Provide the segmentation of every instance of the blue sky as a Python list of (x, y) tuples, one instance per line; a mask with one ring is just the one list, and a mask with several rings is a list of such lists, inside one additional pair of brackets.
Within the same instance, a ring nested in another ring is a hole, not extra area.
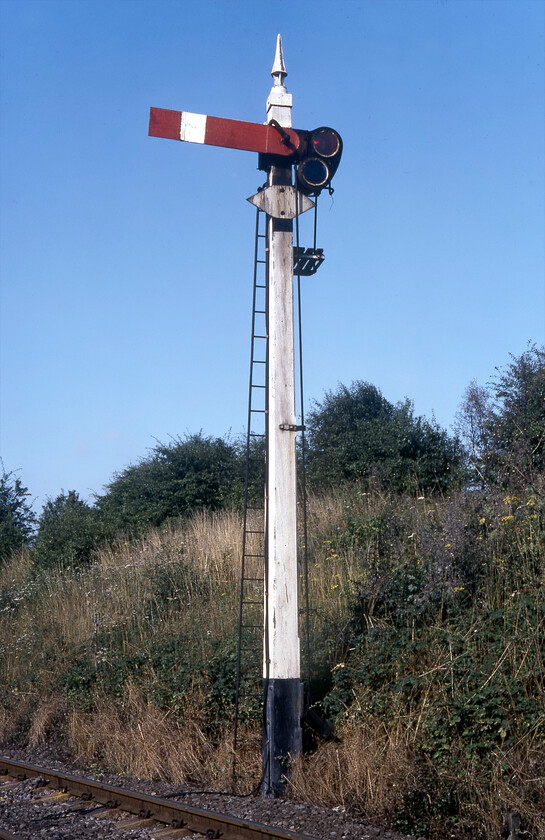
[[(201, 430), (212, 435), (243, 432), (247, 407), (254, 212), (246, 200), (264, 180), (253, 154), (147, 137), (149, 107), (153, 106), (263, 122), (277, 32), (281, 32), (295, 127), (333, 126), (343, 135), (344, 151), (332, 198), (321, 196), (318, 241), (327, 258), (316, 277), (302, 280), (306, 401), (358, 378), (374, 383), (392, 403), (410, 396), (418, 412), (450, 428), (465, 388), (473, 378), (482, 383), (531, 341), (545, 341), (545, 71), (545, 3), (531, 0), (214, 0), (0, 0), (1, 174), (0, 450), (6, 470), (17, 470), (39, 505), (64, 489), (92, 499), (118, 470), (146, 455), (156, 441)], [(301, 220), (302, 242), (312, 236)]]

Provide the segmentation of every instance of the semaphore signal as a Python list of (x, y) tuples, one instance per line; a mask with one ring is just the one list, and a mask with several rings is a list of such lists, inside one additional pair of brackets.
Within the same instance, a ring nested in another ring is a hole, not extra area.
[(301, 430), (296, 418), (293, 277), (294, 255), (298, 264), (312, 266), (305, 273), (313, 273), (324, 258), (322, 249), (293, 248), (293, 219), (315, 205), (309, 196), (318, 196), (323, 189), (331, 189), (331, 181), (339, 165), (343, 146), (339, 132), (324, 126), (311, 130), (293, 129), (291, 120), (292, 98), (284, 86), (285, 69), (280, 35), (271, 73), (274, 82), (267, 101), (267, 123), (261, 124), (151, 107), (149, 129), (150, 136), (259, 153), (259, 168), (267, 171), (267, 187), (248, 199), (266, 214), (268, 231), (267, 288), (268, 311), (267, 416), (267, 448), (265, 601), (264, 654), (263, 671), (264, 687), (263, 792), (266, 797), (280, 796), (286, 761), (302, 753), (303, 689), (300, 670), (297, 540), (296, 433)]

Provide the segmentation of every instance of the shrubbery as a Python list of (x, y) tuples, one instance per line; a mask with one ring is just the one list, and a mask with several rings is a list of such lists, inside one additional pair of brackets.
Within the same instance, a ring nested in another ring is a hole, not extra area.
[(398, 498), (374, 494), (349, 494), (345, 502), (344, 524), (334, 542), (334, 554), (351, 556), (353, 593), (351, 616), (345, 627), (343, 652), (332, 671), (333, 684), (322, 703), (341, 731), (358, 726), (367, 731), (392, 728), (402, 719), (410, 739), (413, 779), (396, 806), (396, 827), (416, 835), (491, 837), (487, 829), (478, 829), (476, 791), (481, 803), (490, 798), (491, 817), (520, 795), (528, 801), (520, 805), (529, 830), (531, 820), (545, 828), (537, 816), (544, 813), (545, 799), (528, 764), (523, 771), (520, 761), (532, 762), (534, 767), (545, 765), (545, 565), (545, 498), (528, 490), (516, 494), (490, 490), (457, 493), (443, 500)]
[(39, 519), (37, 536), (32, 551), (32, 555), (35, 565), (40, 568), (55, 567), (59, 565), (64, 567), (80, 565), (89, 561), (93, 550), (105, 536), (97, 511), (81, 499), (76, 491), (63, 492), (54, 499), (47, 502)]
[(384, 398), (376, 386), (358, 380), (349, 387), (341, 385), (336, 392), (327, 392), (322, 402), (317, 402), (307, 418), (309, 481), (314, 488), (334, 487), (344, 482), (359, 481), (363, 488), (375, 485), (388, 487), (395, 490), (429, 491), (444, 490), (460, 482), (463, 451), (457, 439), (452, 438), (433, 421), (414, 416), (413, 407), (409, 399), (394, 405)]
[(487, 485), (498, 485), (502, 487), (526, 487), (530, 485), (543, 489), (543, 478), (545, 474), (545, 348), (532, 345), (518, 357), (511, 356), (511, 361), (502, 369), (497, 369), (497, 374), (485, 388), (473, 381), (467, 388), (458, 418), (458, 427), (463, 436), (474, 472), (475, 482)]
[(35, 520), (35, 516), (28, 501), (30, 495), (26, 487), (22, 485), (20, 478), (12, 472), (6, 472), (0, 459), (1, 472), (0, 479), (0, 564), (10, 557), (13, 552), (21, 548), (28, 543), (31, 537)]
[(205, 437), (201, 433), (176, 439), (168, 444), (158, 443), (151, 455), (116, 475), (104, 494), (97, 499), (97, 509), (111, 535), (121, 532), (137, 534), (171, 519), (183, 516), (197, 509), (218, 509), (227, 505), (240, 495), (240, 484), (241, 468), (235, 447), (220, 438)]

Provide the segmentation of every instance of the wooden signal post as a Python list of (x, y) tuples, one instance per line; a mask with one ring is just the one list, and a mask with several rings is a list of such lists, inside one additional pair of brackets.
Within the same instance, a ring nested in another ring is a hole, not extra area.
[[(265, 655), (270, 661), (264, 663), (265, 728), (263, 749), (264, 775), (263, 795), (271, 797), (279, 795), (287, 757), (298, 757), (302, 751), (303, 686), (300, 677), (300, 651), (298, 619), (296, 437), (294, 329), (293, 306), (293, 216), (279, 208), (269, 215), (269, 263), (268, 280), (269, 320), (269, 364), (268, 387), (269, 422), (267, 463), (268, 467), (267, 507), (268, 579), (266, 583), (266, 640)], [(292, 97), (284, 86), (285, 69), (279, 35), (272, 73), (274, 81), (267, 103), (267, 122), (274, 120), (284, 129), (291, 128)], [(292, 163), (270, 165), (267, 192), (274, 203), (292, 191)]]
[[(293, 299), (293, 218), (314, 205), (307, 195), (328, 185), (342, 152), (342, 142), (336, 132), (323, 128), (312, 133), (293, 130), (291, 120), (292, 98), (284, 86), (285, 71), (281, 40), (278, 35), (274, 64), (271, 73), (274, 81), (267, 103), (267, 124), (258, 124), (156, 108), (151, 108), (149, 134), (153, 136), (258, 152), (268, 172), (267, 188), (248, 199), (267, 214), (269, 251), (268, 266), (269, 331), (268, 400), (268, 476), (266, 493), (267, 573), (265, 584), (264, 675), (265, 723), (263, 745), (263, 794), (267, 797), (281, 796), (287, 761), (302, 754), (303, 687), (300, 676), (300, 653), (298, 617), (296, 450), (295, 371)], [(293, 165), (298, 162), (300, 173), (305, 166), (308, 177), (299, 175), (302, 191), (293, 185)]]

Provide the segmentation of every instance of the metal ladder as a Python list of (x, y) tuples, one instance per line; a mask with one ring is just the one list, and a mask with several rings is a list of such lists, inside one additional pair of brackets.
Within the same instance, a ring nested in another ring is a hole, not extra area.
[[(236, 781), (237, 751), (242, 750), (241, 726), (256, 720), (262, 715), (263, 699), (263, 677), (265, 610), (265, 588), (267, 556), (266, 509), (266, 446), (268, 431), (268, 289), (267, 281), (268, 247), (268, 216), (258, 209), (256, 215), (250, 364), (242, 548), (239, 606), (235, 712), (233, 743), (233, 785)], [(262, 476), (262, 488), (258, 498), (255, 483), (255, 472)], [(265, 649), (268, 642), (265, 635)]]

